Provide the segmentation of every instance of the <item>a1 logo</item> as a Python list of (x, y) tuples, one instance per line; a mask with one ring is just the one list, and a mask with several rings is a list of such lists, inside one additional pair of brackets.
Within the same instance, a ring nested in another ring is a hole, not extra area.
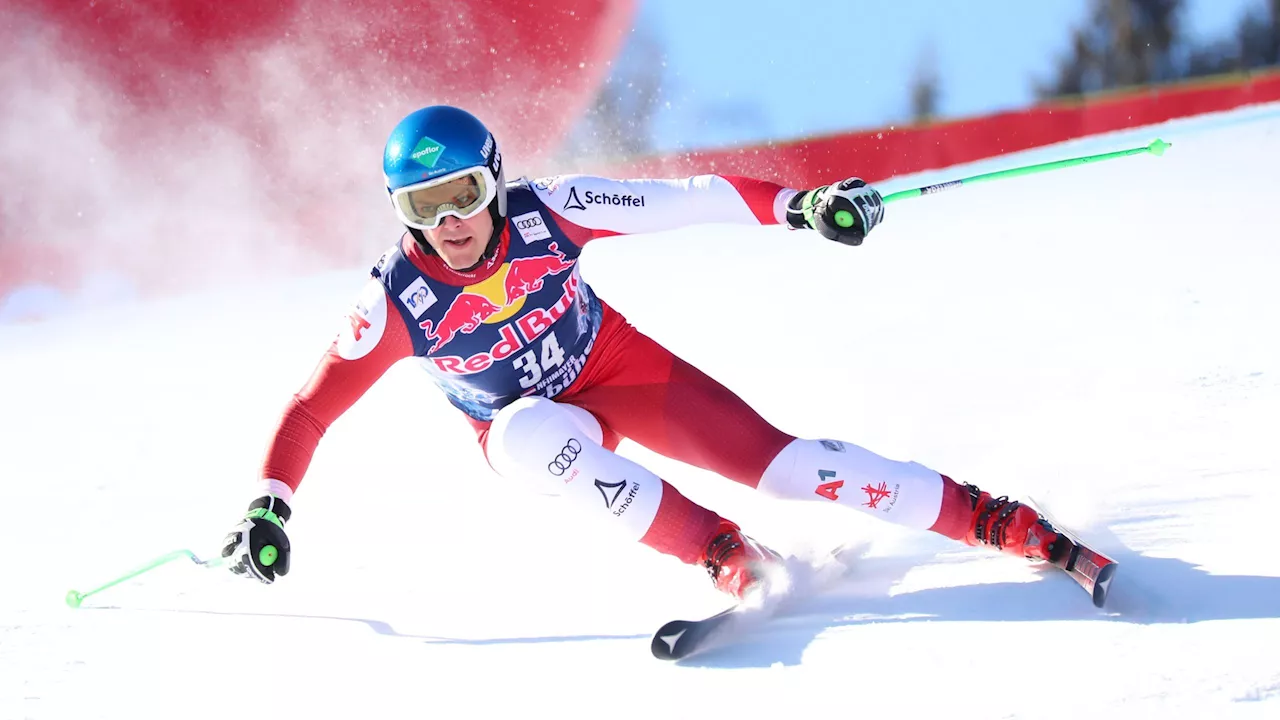
[(815, 490), (815, 494), (832, 501), (838, 501), (838, 490), (844, 486), (844, 480), (834, 480), (836, 472), (827, 470), (819, 470), (818, 472), (820, 483)]
[(385, 289), (377, 279), (369, 279), (355, 305), (343, 319), (343, 326), (337, 337), (336, 346), (339, 356), (346, 360), (357, 360), (365, 356), (377, 346), (385, 330), (387, 321), (387, 306)]

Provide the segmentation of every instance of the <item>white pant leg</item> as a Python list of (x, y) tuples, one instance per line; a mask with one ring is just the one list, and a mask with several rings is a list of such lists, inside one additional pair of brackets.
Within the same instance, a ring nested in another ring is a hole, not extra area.
[(890, 460), (851, 443), (841, 441), (796, 439), (787, 445), (764, 471), (758, 490), (778, 498), (818, 500), (839, 503), (906, 527), (928, 529), (937, 521), (941, 507), (943, 484), (940, 474), (918, 463)]
[(518, 400), (500, 411), (490, 427), (487, 446), (490, 465), (503, 477), (529, 483), (563, 497), (587, 517), (599, 520), (620, 532), (628, 539), (638, 541), (646, 534), (656, 515), (663, 492), (663, 481), (645, 468), (604, 448), (599, 422), (588, 412), (575, 406), (557, 403), (544, 398), (532, 397)]

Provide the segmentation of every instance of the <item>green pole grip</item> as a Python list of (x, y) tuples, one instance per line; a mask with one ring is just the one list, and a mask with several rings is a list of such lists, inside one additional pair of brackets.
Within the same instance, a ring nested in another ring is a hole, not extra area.
[(883, 198), (884, 203), (941, 192), (965, 185), (1000, 179), (1016, 177), (1086, 164), (1094, 162), (1145, 153), (1160, 156), (1172, 145), (1160, 139), (1157, 139), (1147, 145), (1141, 147), (1014, 168), (988, 173), (923, 187), (891, 193)]
[(73, 608), (79, 607), (83, 600), (91, 596), (177, 559), (185, 557), (200, 565), (207, 567), (214, 567), (222, 564), (223, 558), (219, 556), (206, 561), (199, 558), (191, 550), (181, 549), (169, 553), (153, 560), (149, 563), (100, 586), (85, 592), (70, 590), (65, 597), (66, 604)]

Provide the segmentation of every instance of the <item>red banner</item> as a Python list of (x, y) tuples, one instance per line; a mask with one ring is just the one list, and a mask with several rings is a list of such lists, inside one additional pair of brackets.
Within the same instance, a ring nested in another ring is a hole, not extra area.
[[(105, 271), (151, 293), (186, 288), (193, 281), (234, 279), (245, 266), (263, 274), (295, 274), (361, 261), (383, 245), (392, 222), (379, 190), (378, 162), (387, 131), (409, 110), (439, 101), (473, 109), (496, 132), (509, 165), (524, 168), (558, 146), (596, 92), (633, 21), (634, 0), (562, 0), (552, 6), (521, 0), (390, 0), (378, 4), (345, 0), (72, 2), (68, 0), (15, 0), (0, 31), (0, 89), (7, 103), (0, 121), (7, 143), (0, 187), (0, 309), (12, 288), (35, 283), (68, 290)], [(798, 140), (755, 147), (687, 153), (594, 170), (609, 175), (637, 177), (687, 176), (708, 171), (765, 178), (807, 188), (856, 174), (873, 181), (1181, 117), (1280, 100), (1280, 71), (1180, 83), (1060, 101), (983, 117)]]
[[(147, 289), (188, 287), (193, 276), (236, 272), (233, 263), (288, 264), (293, 272), (358, 260), (389, 240), (369, 228), (391, 214), (378, 198), (382, 145), (394, 124), (410, 110), (437, 102), (458, 105), (475, 112), (496, 132), (508, 164), (521, 165), (557, 148), (596, 94), (634, 21), (634, 0), (559, 0), (553, 4), (516, 0), (386, 0), (366, 3), (347, 0), (98, 0), (15, 0), (7, 5), (0, 35), (0, 91), (7, 101), (0, 125), (7, 139), (0, 188), (0, 304), (7, 291), (26, 282), (76, 288), (90, 276), (110, 270), (130, 282), (144, 280)], [(282, 262), (286, 246), (299, 250)]]

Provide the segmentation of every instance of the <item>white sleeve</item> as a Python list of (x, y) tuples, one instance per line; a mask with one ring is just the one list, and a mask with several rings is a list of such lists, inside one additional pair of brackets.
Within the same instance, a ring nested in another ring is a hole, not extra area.
[(709, 174), (680, 179), (638, 179), (618, 180), (586, 175), (565, 175), (531, 181), (530, 186), (540, 200), (553, 211), (572, 223), (588, 229), (609, 231), (621, 234), (658, 232), (700, 223), (762, 224), (785, 222), (785, 204), (796, 191), (762, 181), (742, 180), (741, 187), (723, 176)]

